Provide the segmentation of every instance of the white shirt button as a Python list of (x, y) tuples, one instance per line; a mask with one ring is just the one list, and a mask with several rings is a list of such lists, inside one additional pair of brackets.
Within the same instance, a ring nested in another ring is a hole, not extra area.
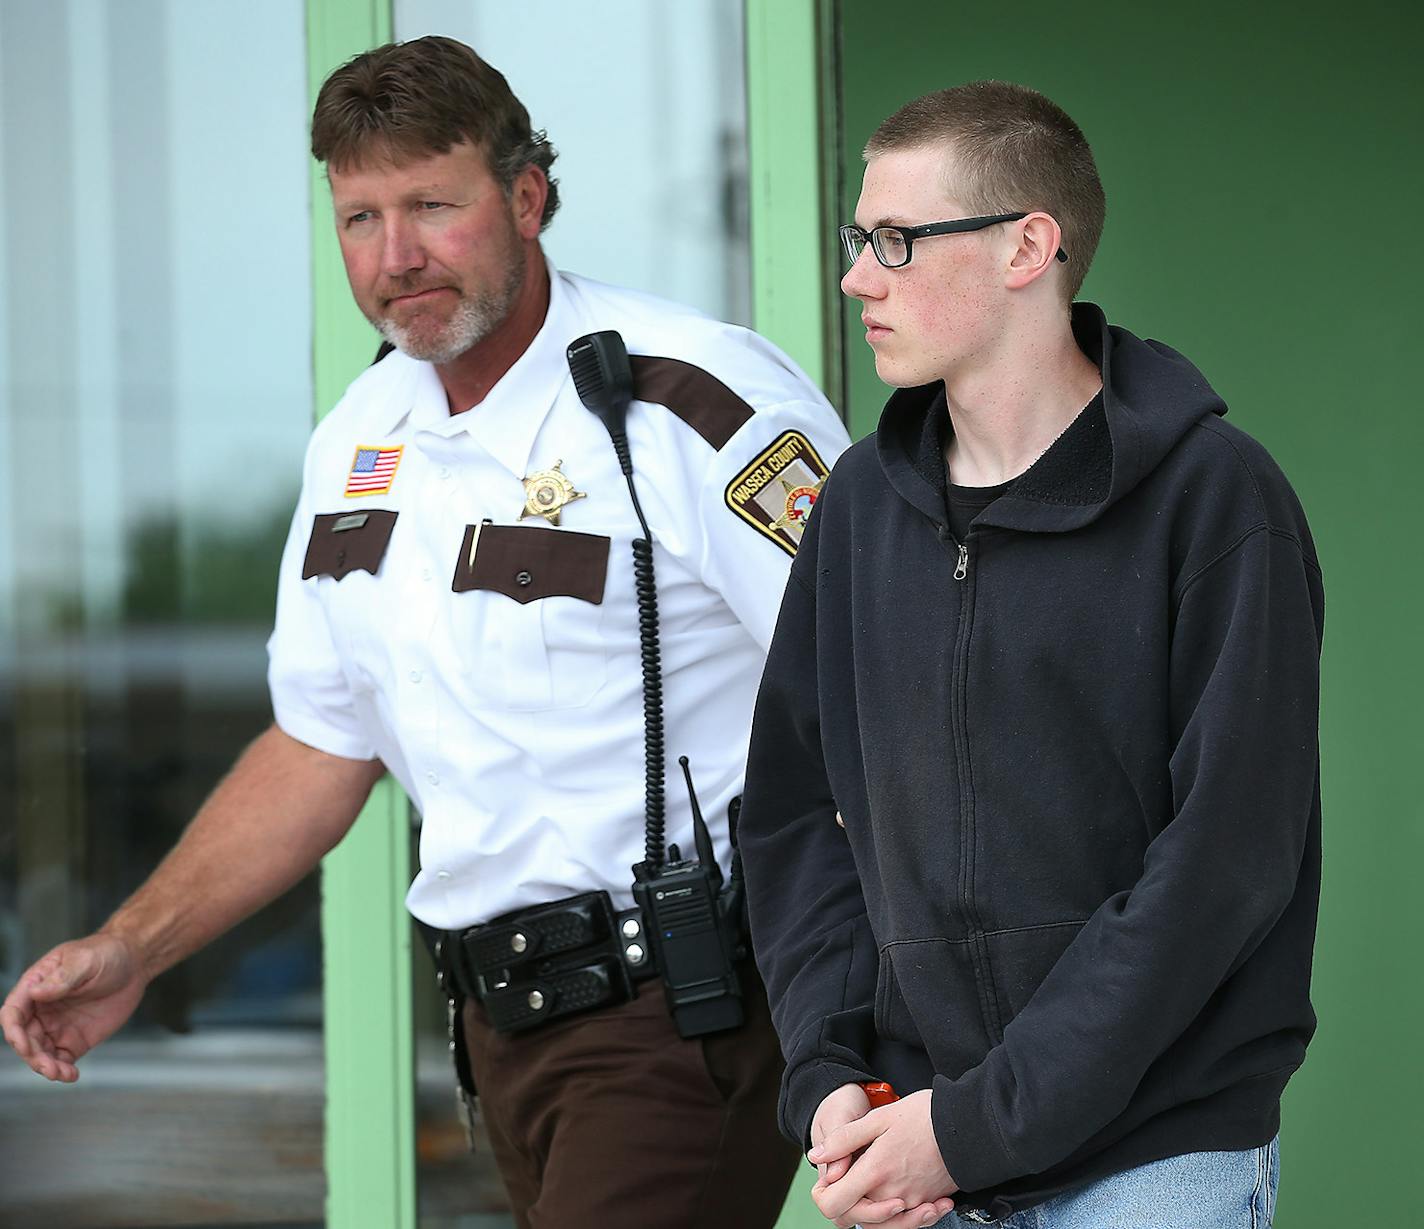
[(436, 871), (436, 878), (443, 881), (448, 880), (452, 877), (450, 872), (444, 869)]
[(439, 477), (443, 479), (449, 479), (451, 475), (450, 468), (442, 466), (439, 471)]
[(421, 682), (423, 677), (423, 672), (418, 669), (414, 669), (409, 672), (409, 678), (411, 682), (417, 684)]
[(426, 773), (426, 780), (430, 785), (435, 786), (439, 784), (439, 775), (434, 771), (430, 771)]

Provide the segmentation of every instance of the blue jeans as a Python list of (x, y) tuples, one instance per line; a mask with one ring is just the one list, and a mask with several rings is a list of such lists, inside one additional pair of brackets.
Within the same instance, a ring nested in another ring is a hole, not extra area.
[[(1207, 1152), (1178, 1155), (1126, 1171), (1070, 1191), (997, 1223), (1001, 1229), (1269, 1229), (1274, 1213), (1279, 1173), (1278, 1138), (1267, 1145), (1239, 1152)], [(937, 1223), (934, 1229), (972, 1229), (974, 1222), (952, 1213)]]

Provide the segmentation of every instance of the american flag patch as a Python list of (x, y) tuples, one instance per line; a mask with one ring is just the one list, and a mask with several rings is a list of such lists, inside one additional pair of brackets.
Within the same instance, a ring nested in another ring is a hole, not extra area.
[(347, 480), (345, 491), (347, 497), (375, 494), (384, 494), (390, 490), (404, 446), (385, 448), (361, 446), (357, 448)]

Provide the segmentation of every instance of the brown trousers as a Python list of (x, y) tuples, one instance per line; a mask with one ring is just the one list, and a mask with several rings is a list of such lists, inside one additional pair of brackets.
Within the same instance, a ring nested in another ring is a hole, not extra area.
[(660, 980), (645, 981), (632, 1002), (570, 1018), (527, 1034), (496, 1034), (479, 1004), (466, 1002), (463, 1021), (482, 1113), (519, 1229), (618, 1229), (772, 1229), (799, 1161), (799, 1152), (778, 1133), (776, 1111), (782, 1062), (759, 979), (745, 977), (747, 1021), (741, 1029), (693, 1040), (680, 1039), (669, 1014)]

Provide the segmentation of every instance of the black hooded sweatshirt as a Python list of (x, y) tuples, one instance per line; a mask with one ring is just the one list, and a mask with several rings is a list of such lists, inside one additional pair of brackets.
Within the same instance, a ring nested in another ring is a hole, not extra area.
[(1259, 443), (1221, 421), (1226, 409), (1200, 372), (1174, 350), (1109, 326), (1097, 307), (1075, 306), (1077, 344), (1100, 366), (1105, 390), (1030, 469), (975, 518), (962, 544), (946, 526), (942, 384), (895, 392), (874, 435), (850, 448), (828, 478), (794, 563), (757, 705), (739, 840), (747, 875), (753, 940), (788, 1064), (781, 1099), (782, 1130), (804, 1144), (819, 1101), (846, 1081), (889, 1080), (900, 1094), (932, 1087), (932, 1125), (962, 1206), (1005, 1216), (1079, 1184), (1177, 1153), (1259, 1147), (1278, 1131), (1280, 1094), (1315, 1029), (1308, 991), (1319, 884), (1318, 667), (1324, 607), (1320, 571), (1302, 510), (1287, 481)]

